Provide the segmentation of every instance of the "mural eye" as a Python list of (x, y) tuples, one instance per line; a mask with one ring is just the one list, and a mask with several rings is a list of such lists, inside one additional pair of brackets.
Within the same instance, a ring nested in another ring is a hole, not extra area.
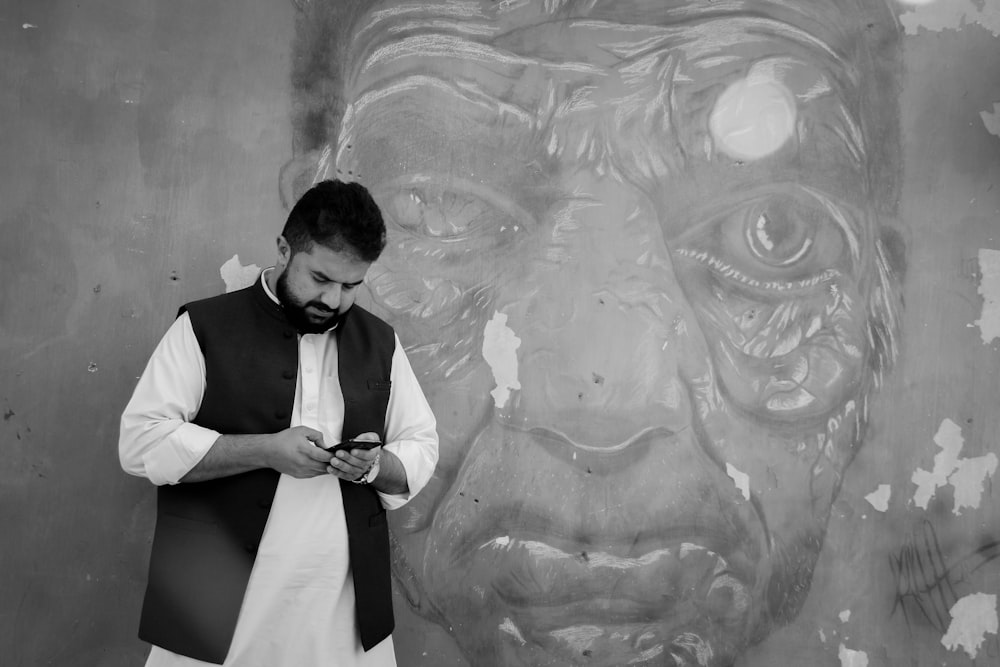
[(429, 180), (384, 190), (380, 196), (382, 208), (388, 219), (401, 229), (417, 237), (446, 243), (466, 241), (490, 236), (497, 237), (518, 231), (522, 226), (516, 216), (516, 207), (505, 203), (501, 198), (477, 185), (454, 181), (446, 185), (438, 185)]
[(741, 204), (716, 217), (708, 226), (707, 231), (695, 232), (678, 251), (681, 255), (705, 263), (722, 277), (750, 287), (777, 289), (791, 289), (811, 286), (845, 268), (847, 244), (844, 221), (835, 219), (830, 203), (782, 194), (772, 195)]
[(469, 229), (484, 213), (482, 203), (470, 197), (462, 197), (452, 192), (422, 188), (408, 188), (399, 192), (391, 199), (388, 207), (390, 214), (397, 223), (406, 230), (423, 235), (442, 238), (456, 237), (466, 233)]
[(808, 233), (807, 226), (795, 218), (790, 218), (781, 211), (776, 212), (764, 210), (760, 212), (755, 222), (748, 220), (745, 226), (745, 234), (748, 246), (755, 258), (770, 266), (788, 266), (803, 258), (811, 247), (813, 240)]

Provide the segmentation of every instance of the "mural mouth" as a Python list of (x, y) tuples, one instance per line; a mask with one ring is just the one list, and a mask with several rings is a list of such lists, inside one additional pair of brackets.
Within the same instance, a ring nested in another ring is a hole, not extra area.
[(550, 612), (559, 607), (570, 620), (592, 615), (603, 619), (614, 618), (624, 622), (645, 622), (660, 619), (665, 612), (673, 614), (685, 605), (697, 603), (698, 614), (710, 613), (723, 616), (744, 612), (749, 606), (749, 582), (755, 579), (740, 551), (732, 551), (728, 557), (699, 543), (684, 541), (666, 544), (635, 557), (622, 557), (604, 550), (588, 550), (580, 545), (570, 550), (532, 539), (501, 537), (482, 544), (474, 557), (476, 569), (486, 566), (493, 572), (492, 587), (498, 597), (512, 608), (548, 609), (547, 618), (555, 618)]
[[(461, 641), (471, 656), (492, 646), (511, 655), (501, 664), (725, 664), (734, 647), (745, 644), (763, 606), (761, 595), (770, 574), (766, 530), (754, 504), (745, 502), (715, 462), (706, 457), (693, 429), (670, 432), (662, 428), (643, 429), (621, 452), (612, 456), (580, 449), (494, 424), (481, 434), (482, 456), (468, 461), (461, 480), (443, 506), (427, 541), (429, 586), (444, 618), (454, 627), (478, 628)], [(706, 663), (705, 654), (714, 651), (715, 659)]]
[(463, 565), (482, 572), (493, 572), (489, 587), (496, 599), (491, 603), (508, 651), (542, 651), (570, 665), (585, 659), (590, 664), (664, 664), (712, 664), (713, 646), (740, 642), (750, 621), (755, 574), (743, 551), (730, 548), (716, 536), (693, 537), (661, 544), (636, 556), (620, 556), (605, 550), (564, 543), (558, 546), (532, 539), (504, 535), (481, 544)]

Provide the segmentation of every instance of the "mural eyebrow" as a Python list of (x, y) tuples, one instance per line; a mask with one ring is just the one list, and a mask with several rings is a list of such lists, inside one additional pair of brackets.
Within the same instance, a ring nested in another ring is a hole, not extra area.
[(489, 45), (452, 35), (436, 33), (411, 36), (381, 44), (377, 44), (366, 53), (356, 54), (354, 72), (352, 79), (362, 76), (376, 66), (384, 66), (402, 60), (412, 58), (441, 58), (513, 67), (532, 65), (532, 60), (493, 47)]
[(492, 110), (498, 109), (508, 112), (526, 122), (530, 122), (535, 115), (525, 107), (501, 99), (473, 82), (458, 82), (446, 80), (433, 75), (421, 74), (401, 77), (382, 85), (371, 86), (358, 96), (348, 113), (360, 113), (373, 104), (393, 95), (428, 87), (436, 88), (440, 91), (477, 106)]

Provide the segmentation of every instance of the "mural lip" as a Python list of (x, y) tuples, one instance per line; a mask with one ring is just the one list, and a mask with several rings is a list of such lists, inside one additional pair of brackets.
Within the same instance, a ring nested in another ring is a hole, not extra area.
[[(690, 542), (650, 551), (636, 558), (624, 558), (598, 551), (566, 552), (540, 541), (511, 539), (506, 541), (494, 541), (500, 552), (499, 558), (486, 556), (492, 570), (498, 573), (492, 584), (497, 595), (511, 606), (561, 608), (569, 619), (604, 612), (595, 608), (597, 600), (622, 620), (641, 621), (658, 616), (686, 599), (707, 597), (713, 583), (720, 577), (745, 581), (719, 553)], [(560, 624), (559, 614), (549, 613), (550, 623)], [(671, 588), (664, 588), (660, 582), (671, 582)]]
[[(686, 425), (678, 429), (658, 426), (650, 426), (642, 429), (617, 442), (606, 445), (592, 445), (584, 443), (565, 432), (554, 427), (536, 426), (523, 430), (538, 442), (544, 444), (551, 444), (553, 440), (558, 444), (569, 445), (573, 451), (597, 457), (616, 456), (628, 448), (656, 437), (669, 438), (675, 436), (679, 431), (691, 427)], [(509, 424), (504, 423), (508, 428), (517, 428)]]
[[(704, 549), (734, 563), (741, 563), (757, 546), (746, 527), (737, 531), (731, 522), (740, 520), (735, 514), (727, 517), (705, 515), (696, 524), (690, 521), (674, 522), (677, 516), (664, 514), (663, 525), (650, 527), (638, 534), (630, 524), (617, 526), (614, 519), (601, 526), (583, 519), (579, 531), (567, 526), (558, 527), (552, 524), (552, 517), (538, 515), (522, 506), (517, 523), (510, 520), (511, 509), (506, 507), (492, 507), (479, 516), (479, 529), (451, 541), (447, 548), (450, 553), (449, 564), (452, 568), (466, 567), (494, 545), (531, 545), (537, 552), (546, 551), (550, 558), (578, 558), (582, 555), (599, 554), (601, 558), (642, 561), (663, 550), (686, 551), (693, 547)], [(443, 527), (439, 526), (435, 532), (440, 536)], [(444, 534), (452, 532), (444, 528)]]

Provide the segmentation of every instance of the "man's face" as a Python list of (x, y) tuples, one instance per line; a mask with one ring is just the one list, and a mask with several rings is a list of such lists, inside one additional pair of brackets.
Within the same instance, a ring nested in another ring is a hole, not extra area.
[(424, 614), (448, 629), (473, 664), (545, 665), (730, 664), (742, 649), (796, 612), (806, 592), (842, 472), (862, 434), (870, 392), (886, 359), (890, 300), (865, 178), (868, 158), (845, 69), (823, 42), (789, 23), (757, 14), (691, 15), (659, 1), (628, 4), (643, 25), (623, 25), (605, 11), (574, 18), (555, 3), (395, 3), (373, 6), (349, 51), (348, 101), (335, 166), (371, 188), (390, 229), (386, 251), (369, 276), (373, 303), (397, 328), (439, 421), (440, 467), (427, 489), (393, 518), (398, 545), (396, 575)]
[(278, 261), (276, 265), (276, 294), (289, 320), (305, 333), (321, 333), (333, 327), (344, 315), (354, 303), (358, 287), (364, 279), (370, 264), (360, 260), (348, 251), (336, 251), (317, 243), (311, 244), (307, 249), (296, 252), (291, 249), (283, 237), (278, 237)]

